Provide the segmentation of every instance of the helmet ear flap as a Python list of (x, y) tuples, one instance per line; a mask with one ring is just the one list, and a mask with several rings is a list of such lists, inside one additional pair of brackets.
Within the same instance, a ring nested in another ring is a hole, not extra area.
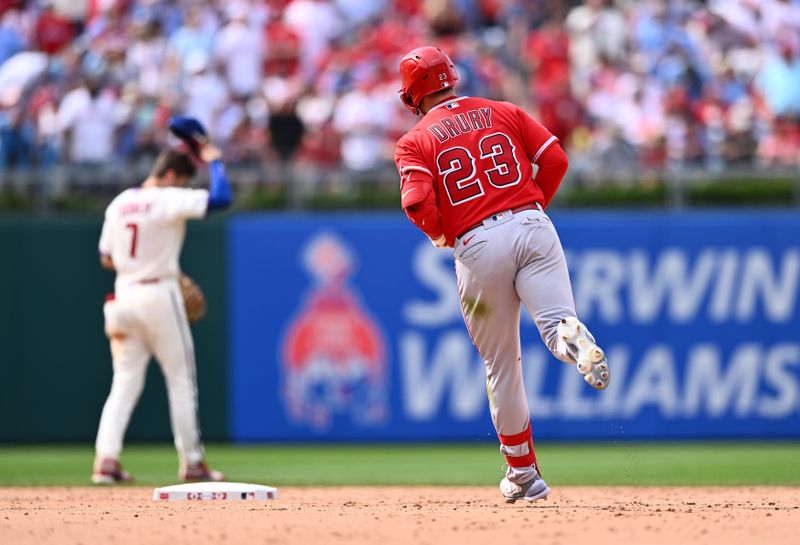
[(416, 115), (419, 113), (418, 107), (414, 104), (412, 96), (410, 92), (406, 91), (401, 93), (400, 98), (404, 106)]

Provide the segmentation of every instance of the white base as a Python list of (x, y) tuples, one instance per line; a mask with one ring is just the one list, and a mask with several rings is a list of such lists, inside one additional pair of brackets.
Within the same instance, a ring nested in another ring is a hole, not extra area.
[(277, 499), (277, 488), (253, 484), (230, 482), (199, 482), (167, 486), (154, 489), (153, 499), (157, 501), (204, 500), (270, 500)]

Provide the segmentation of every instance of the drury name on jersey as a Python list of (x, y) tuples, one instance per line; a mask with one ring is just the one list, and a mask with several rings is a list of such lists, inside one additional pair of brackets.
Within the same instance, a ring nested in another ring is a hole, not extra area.
[[(428, 129), (437, 139), (441, 143), (461, 134), (492, 127), (492, 109), (489, 107), (481, 107), (481, 108), (469, 110), (464, 113), (460, 113), (443, 118), (439, 121), (431, 124)], [(449, 109), (458, 108), (458, 103), (448, 103), (446, 106)]]

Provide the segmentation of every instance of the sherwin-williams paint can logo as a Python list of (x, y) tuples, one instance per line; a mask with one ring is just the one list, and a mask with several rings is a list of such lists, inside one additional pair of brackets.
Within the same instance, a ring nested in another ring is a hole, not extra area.
[(302, 250), (303, 265), (315, 283), (305, 296), (283, 339), (281, 363), (283, 370), (282, 393), (289, 419), (296, 424), (306, 425), (317, 432), (323, 432), (341, 419), (349, 425), (373, 426), (385, 423), (388, 417), (387, 406), (388, 397), (386, 351), (380, 328), (364, 307), (356, 290), (348, 284), (356, 267), (355, 257), (343, 241), (332, 233), (322, 233), (313, 237)]

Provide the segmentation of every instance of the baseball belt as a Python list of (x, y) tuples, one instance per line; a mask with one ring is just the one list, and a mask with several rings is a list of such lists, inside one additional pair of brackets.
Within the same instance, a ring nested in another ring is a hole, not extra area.
[[(517, 213), (529, 210), (536, 210), (543, 211), (543, 207), (538, 203), (533, 203), (519, 206), (511, 209), (512, 214), (517, 214)], [(483, 220), (469, 227), (457, 235), (456, 239), (459, 240), (470, 231), (476, 228), (480, 227), (484, 224), (484, 220)]]

